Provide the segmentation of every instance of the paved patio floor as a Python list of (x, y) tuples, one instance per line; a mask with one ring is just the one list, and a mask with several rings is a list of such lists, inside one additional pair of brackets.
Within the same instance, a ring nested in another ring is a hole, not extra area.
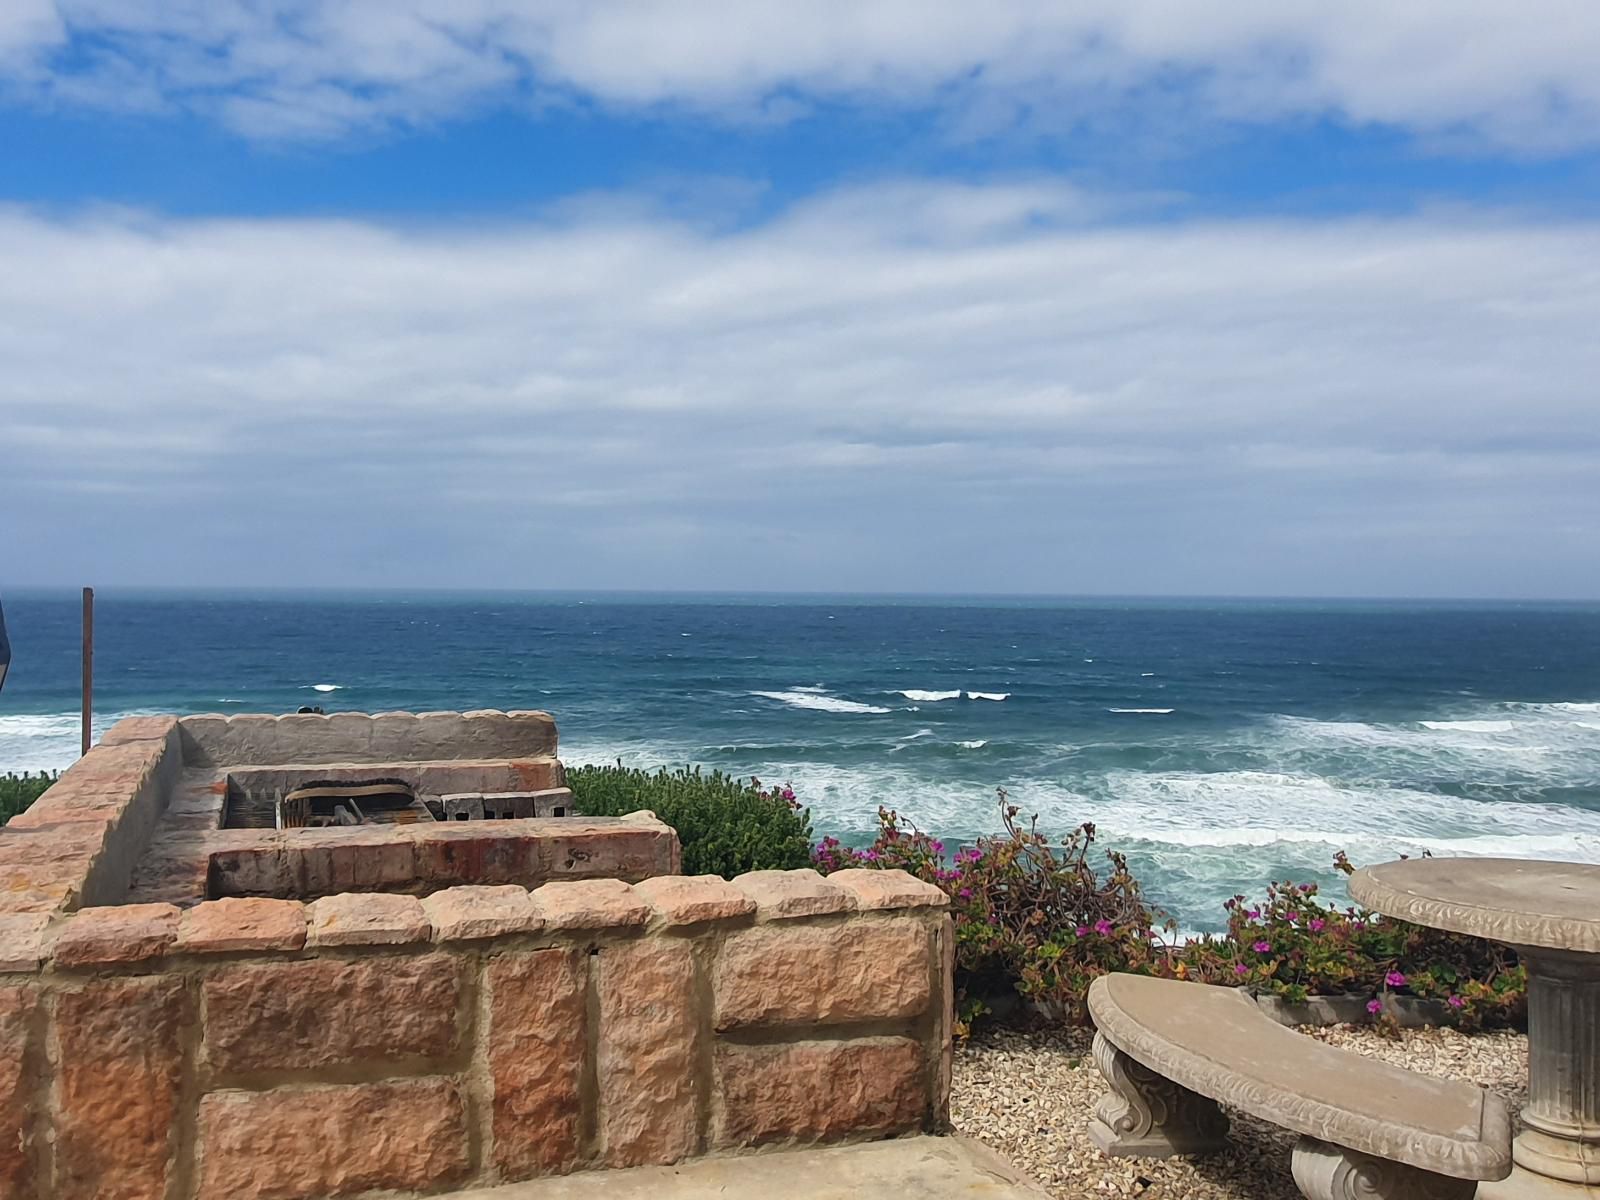
[(1029, 1183), (1011, 1164), (986, 1147), (964, 1138), (919, 1136), (892, 1141), (696, 1160), (678, 1166), (589, 1171), (566, 1177), (451, 1194), (451, 1200), (703, 1200), (707, 1198), (759, 1197), (763, 1200), (862, 1200), (868, 1198), (931, 1200), (1044, 1200), (1045, 1194)]

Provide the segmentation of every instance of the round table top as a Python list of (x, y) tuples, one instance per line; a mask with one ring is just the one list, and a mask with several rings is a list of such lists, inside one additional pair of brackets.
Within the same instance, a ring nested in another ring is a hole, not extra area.
[(1524, 946), (1600, 955), (1600, 866), (1550, 861), (1486, 858), (1420, 858), (1384, 863), (1357, 871), (1349, 880), (1348, 891), (1358, 903), (1387, 916), (1438, 929)]

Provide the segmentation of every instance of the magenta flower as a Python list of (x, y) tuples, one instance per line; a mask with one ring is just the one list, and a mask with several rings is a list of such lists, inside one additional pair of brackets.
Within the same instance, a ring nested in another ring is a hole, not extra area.
[(1253, 949), (1258, 953), (1264, 954), (1270, 952), (1272, 948), (1270, 942), (1263, 940), (1253, 943)]
[(1465, 1001), (1458, 995), (1451, 994), (1447, 999), (1448, 1006), (1458, 1010), (1465, 1006)]
[(1406, 977), (1403, 973), (1396, 971), (1391, 971), (1385, 977), (1385, 983), (1391, 987), (1400, 987), (1406, 985)]
[(935, 840), (937, 841), (932, 842), (932, 849), (935, 854), (942, 855), (945, 849), (943, 842)]
[(1249, 967), (1245, 964), (1241, 962), (1235, 964), (1235, 974), (1241, 976), (1249, 974)]
[(1300, 913), (1297, 911), (1291, 911), (1286, 914), (1286, 918), (1290, 923), (1294, 923), (1298, 921), (1300, 917)]
[(1113, 932), (1113, 925), (1107, 920), (1102, 918), (1096, 922), (1094, 928), (1096, 932), (1103, 936), (1110, 936)]
[(962, 888), (958, 894), (959, 898), (963, 900), (970, 900), (972, 897), (972, 892), (970, 888)]
[(1382, 1008), (1382, 1003), (1378, 998), (1374, 998), (1367, 1003), (1366, 1009), (1369, 1013), (1375, 1015), (1381, 1012)]
[(1357, 931), (1364, 930), (1367, 924), (1363, 921), (1356, 921), (1352, 922), (1352, 928)]
[(1078, 925), (1075, 930), (1075, 935), (1080, 938), (1086, 936), (1089, 932), (1088, 926)]
[(1309, 930), (1314, 933), (1320, 933), (1325, 927), (1325, 921), (1321, 918), (1313, 918), (1308, 924)]
[(1258, 907), (1250, 910), (1247, 914), (1248, 919), (1252, 921), (1259, 920), (1261, 916), (1261, 911)]

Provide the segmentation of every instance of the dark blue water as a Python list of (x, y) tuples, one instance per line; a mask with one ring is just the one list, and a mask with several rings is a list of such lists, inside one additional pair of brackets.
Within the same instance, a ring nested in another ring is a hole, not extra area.
[[(1151, 893), (1189, 927), (1215, 926), (1221, 898), (1283, 875), (1328, 880), (1335, 848), (1363, 862), (1404, 853), (1499, 853), (1600, 861), (1600, 606), (1201, 601), (1005, 601), (533, 596), (165, 596), (100, 592), (97, 610), (97, 705), (103, 724), (128, 711), (285, 711), (312, 702), (333, 710), (542, 707), (556, 714), (566, 761), (695, 762), (793, 784), (812, 808), (818, 830), (857, 839), (869, 834), (879, 804), (897, 807), (925, 827), (958, 838), (994, 828), (996, 786), (1054, 830), (1092, 819), (1106, 841), (1127, 850)], [(76, 750), (78, 596), (8, 593), (4, 600), (17, 661), (0, 703), (0, 770), (65, 765)]]

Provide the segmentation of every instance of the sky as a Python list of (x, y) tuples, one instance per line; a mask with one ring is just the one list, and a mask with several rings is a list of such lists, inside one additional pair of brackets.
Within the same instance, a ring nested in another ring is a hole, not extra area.
[(392, 587), (1600, 598), (1600, 8), (1590, 0), (1351, 0), (1344, 4), (881, 0), (5, 0), (0, 5), (0, 585)]

